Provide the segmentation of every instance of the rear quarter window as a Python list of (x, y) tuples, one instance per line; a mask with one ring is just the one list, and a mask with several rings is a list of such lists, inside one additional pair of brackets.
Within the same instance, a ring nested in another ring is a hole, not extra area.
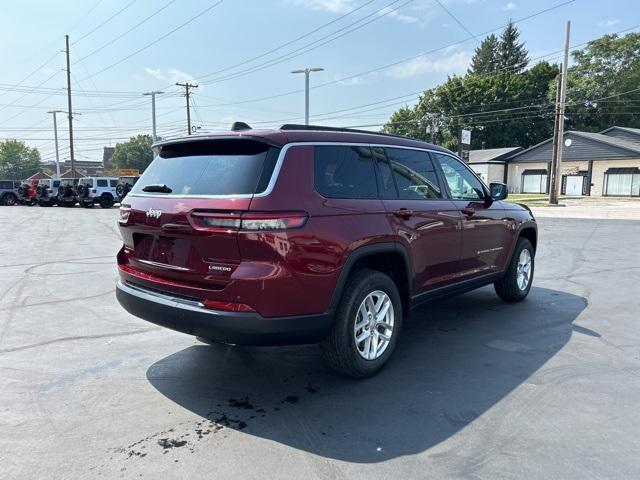
[(343, 146), (322, 145), (313, 147), (315, 160), (314, 173), (316, 191), (325, 197), (332, 198), (359, 199), (372, 199), (378, 197), (375, 172), (371, 150), (364, 146)]
[[(173, 191), (169, 195), (196, 196), (224, 195), (228, 196), (261, 193), (266, 190), (274, 170), (280, 149), (260, 142), (249, 140), (231, 140), (204, 140), (164, 146), (136, 183), (132, 190), (132, 194), (145, 194), (143, 188), (148, 185), (157, 184), (165, 184)], [(154, 193), (154, 195), (168, 195), (163, 194)]]

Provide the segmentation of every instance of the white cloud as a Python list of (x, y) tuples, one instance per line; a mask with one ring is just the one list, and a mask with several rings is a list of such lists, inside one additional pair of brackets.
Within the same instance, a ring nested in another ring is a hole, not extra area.
[(155, 69), (148, 67), (144, 67), (144, 71), (149, 75), (155, 78), (164, 82), (169, 82), (173, 83), (178, 82), (186, 82), (197, 83), (191, 75), (186, 72), (179, 70), (175, 68), (169, 68), (165, 73), (160, 69)]
[(611, 27), (620, 24), (622, 21), (619, 19), (610, 19), (602, 21), (601, 21), (597, 24), (601, 27)]
[(386, 16), (397, 20), (403, 23), (408, 24), (412, 24), (418, 22), (419, 20), (417, 17), (403, 14), (400, 14), (397, 9), (394, 9), (388, 6), (380, 10), (378, 13), (381, 16)]
[(508, 11), (513, 10), (515, 9), (517, 5), (513, 2), (508, 2), (507, 4), (503, 6), (503, 10)]
[(326, 11), (332, 13), (345, 13), (352, 10), (352, 0), (292, 0), (293, 5), (306, 7), (318, 11)]
[(363, 76), (358, 76), (350, 78), (345, 79), (343, 80), (341, 79), (342, 75), (336, 74), (332, 76), (335, 82), (336, 81), (338, 85), (351, 86), (356, 86), (361, 85), (364, 81), (364, 80)]
[(395, 79), (402, 79), (420, 75), (427, 73), (436, 73), (457, 74), (464, 73), (468, 67), (472, 57), (471, 53), (464, 51), (460, 51), (450, 55), (433, 60), (428, 59), (423, 56), (415, 58), (394, 67), (389, 71), (388, 75)]

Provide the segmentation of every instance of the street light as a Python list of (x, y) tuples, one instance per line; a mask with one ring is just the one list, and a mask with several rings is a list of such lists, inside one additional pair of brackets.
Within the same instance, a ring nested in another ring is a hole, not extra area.
[(156, 132), (156, 103), (155, 99), (156, 95), (159, 95), (165, 93), (161, 91), (152, 91), (150, 92), (146, 92), (141, 95), (146, 96), (151, 96), (152, 98), (152, 125), (153, 141), (156, 141), (157, 137)]
[(317, 67), (313, 68), (308, 68), (291, 71), (292, 74), (296, 74), (303, 73), (305, 74), (305, 125), (309, 125), (309, 77), (311, 72), (319, 72), (324, 70), (324, 68)]

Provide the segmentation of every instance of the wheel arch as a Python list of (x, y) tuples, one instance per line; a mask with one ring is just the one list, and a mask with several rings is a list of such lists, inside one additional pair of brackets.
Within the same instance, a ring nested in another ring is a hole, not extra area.
[(349, 277), (355, 272), (361, 269), (369, 269), (379, 271), (389, 276), (397, 286), (402, 302), (403, 315), (407, 315), (410, 307), (412, 271), (408, 253), (404, 247), (396, 243), (390, 242), (388, 243), (377, 243), (360, 247), (352, 251), (344, 262), (335, 288), (331, 300), (330, 309), (335, 310), (340, 300)]

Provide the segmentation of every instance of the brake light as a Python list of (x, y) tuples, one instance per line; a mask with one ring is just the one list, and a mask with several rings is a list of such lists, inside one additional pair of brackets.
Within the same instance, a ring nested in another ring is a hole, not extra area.
[(197, 230), (212, 232), (228, 232), (240, 229), (241, 219), (239, 214), (227, 213), (191, 212), (190, 217), (193, 227)]
[(293, 229), (303, 227), (308, 219), (308, 214), (301, 212), (278, 212), (246, 213), (241, 214), (231, 213), (227, 213), (199, 212), (198, 211), (190, 213), (190, 218), (193, 226), (197, 230), (212, 232), (231, 232), (240, 230), (247, 231), (273, 231)]
[(258, 231), (269, 230), (282, 230), (300, 228), (305, 224), (308, 217), (306, 214), (298, 213), (276, 213), (272, 214), (252, 213), (247, 213), (242, 216), (242, 222), (241, 226), (242, 230)]
[(238, 312), (252, 312), (256, 311), (250, 306), (242, 303), (219, 301), (210, 299), (206, 299), (201, 302), (205, 308), (216, 310), (220, 310)]

